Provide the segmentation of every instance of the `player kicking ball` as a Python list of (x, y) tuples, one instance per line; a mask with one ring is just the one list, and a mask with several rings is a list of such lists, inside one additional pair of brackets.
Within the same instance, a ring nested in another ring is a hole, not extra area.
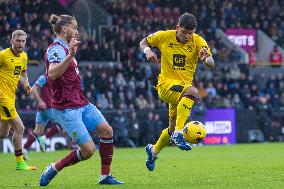
[(182, 150), (191, 150), (192, 148), (183, 135), (183, 131), (186, 121), (190, 114), (193, 105), (199, 98), (197, 89), (192, 84), (193, 77), (195, 72), (198, 61), (198, 59), (204, 63), (206, 67), (213, 68), (214, 66), (214, 62), (209, 48), (205, 40), (200, 36), (194, 33), (197, 26), (196, 18), (191, 14), (185, 13), (180, 16), (175, 30), (158, 31), (143, 39), (140, 43), (140, 49), (146, 56), (147, 60), (154, 63), (158, 63), (157, 55), (152, 51), (150, 47), (155, 47), (159, 49), (161, 53), (161, 71), (158, 78), (158, 83), (156, 87), (159, 97), (165, 102), (169, 104), (169, 127), (163, 130), (158, 140), (155, 145), (149, 144), (146, 146), (146, 150), (148, 157), (146, 164), (149, 171), (153, 171), (155, 167), (155, 162), (160, 151), (172, 141), (177, 146)]

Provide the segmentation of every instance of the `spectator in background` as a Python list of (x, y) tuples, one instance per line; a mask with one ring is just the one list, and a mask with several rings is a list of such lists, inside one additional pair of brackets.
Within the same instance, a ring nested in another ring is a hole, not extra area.
[(198, 99), (200, 100), (198, 104), (197, 102), (194, 107), (193, 105), (193, 114), (190, 119), (194, 121), (198, 121), (204, 124), (206, 112), (207, 110), (207, 108), (202, 98)]
[(268, 141), (268, 138), (270, 130), (271, 125), (271, 121), (270, 117), (272, 112), (272, 108), (270, 104), (268, 104), (268, 98), (264, 96), (262, 96), (258, 98), (258, 103), (256, 107), (257, 120), (257, 124), (258, 124), (260, 130), (263, 132), (264, 136), (264, 140), (267, 141)]
[(128, 145), (128, 129), (129, 119), (126, 115), (122, 110), (121, 108), (119, 109), (118, 109), (116, 114), (113, 119), (112, 126), (113, 124), (115, 141), (116, 146), (121, 147), (129, 146)]
[(28, 56), (30, 60), (35, 60), (39, 61), (43, 59), (43, 54), (41, 50), (38, 45), (38, 42), (34, 41), (32, 41), (31, 46), (31, 47), (27, 52)]
[(254, 47), (250, 49), (249, 54), (249, 64), (251, 65), (255, 65), (256, 63), (257, 58), (256, 57), (256, 51), (255, 47)]
[(130, 116), (129, 123), (127, 128), (129, 132), (128, 131), (129, 137), (129, 139), (132, 140), (135, 146), (135, 147), (139, 145), (139, 138), (141, 130), (140, 125), (140, 120), (138, 119), (136, 111), (132, 111), (130, 114)]
[(282, 61), (283, 61), (282, 57), (282, 53), (278, 50), (277, 46), (275, 45), (272, 52), (270, 54), (270, 62), (271, 66), (275, 66), (277, 67), (282, 65)]
[(146, 122), (145, 120), (145, 125), (144, 134), (145, 132), (144, 138), (144, 142), (142, 143), (146, 144), (151, 143), (155, 141), (155, 136), (156, 126), (154, 122), (154, 113), (150, 111), (149, 113), (148, 111)]
[(160, 134), (166, 126), (166, 124), (164, 128), (163, 125), (163, 124), (160, 118), (160, 114), (159, 113), (155, 113), (154, 116), (154, 120), (153, 125), (155, 125), (155, 141), (158, 140), (158, 139), (160, 135)]

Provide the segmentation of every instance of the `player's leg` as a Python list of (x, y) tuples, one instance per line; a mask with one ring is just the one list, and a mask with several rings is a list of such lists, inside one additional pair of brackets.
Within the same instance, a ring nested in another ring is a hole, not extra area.
[(71, 166), (83, 160), (89, 159), (93, 154), (95, 149), (94, 144), (90, 135), (87, 129), (82, 120), (82, 116), (83, 108), (76, 109), (72, 109), (63, 111), (54, 110), (56, 120), (65, 130), (68, 134), (80, 147), (80, 149), (74, 150), (69, 154), (62, 159), (59, 160), (54, 163), (48, 165), (46, 169), (42, 175), (40, 179), (40, 186), (44, 186), (48, 185), (51, 180), (56, 176), (59, 171), (66, 167)]
[(45, 127), (50, 119), (51, 123), (52, 121), (52, 125), (51, 127), (43, 136), (39, 136), (37, 139), (40, 144), (42, 152), (44, 150), (45, 152), (45, 147), (46, 139), (53, 137), (54, 135), (62, 131), (61, 127), (55, 122), (53, 114), (52, 109), (48, 109), (44, 111), (44, 114), (46, 118)]
[(58, 124), (54, 123), (53, 123), (51, 127), (48, 131), (49, 132), (44, 133), (44, 135), (39, 135), (37, 138), (38, 143), (40, 144), (40, 148), (42, 152), (45, 152), (46, 150), (46, 140), (52, 137), (63, 130), (61, 128)]
[[(12, 116), (9, 110), (6, 106), (6, 104), (2, 103), (0, 105), (0, 138), (7, 138), (9, 134), (10, 128), (11, 128), (10, 125), (9, 125), (7, 120), (11, 119), (11, 115)], [(2, 97), (0, 102), (4, 101)]]
[(7, 138), (9, 134), (10, 128), (11, 128), (7, 121), (4, 121), (0, 120), (0, 138)]
[(29, 158), (27, 154), (27, 152), (30, 147), (34, 142), (36, 140), (39, 142), (41, 151), (45, 152), (45, 145), (41, 140), (40, 142), (39, 137), (44, 133), (44, 129), (47, 124), (49, 120), (45, 113), (45, 111), (37, 111), (36, 116), (36, 123), (35, 128), (32, 132), (28, 137), (27, 141), (25, 144), (23, 149), (24, 157), (27, 160), (29, 160)]
[(198, 97), (198, 92), (196, 88), (192, 86), (186, 86), (182, 92), (181, 95), (177, 108), (177, 117), (175, 130), (171, 137), (171, 140), (182, 150), (191, 150), (192, 148), (188, 142), (184, 139), (183, 133), (183, 129), (186, 123), (186, 121), (190, 115), (193, 104), (197, 101)]
[(47, 132), (42, 136), (42, 140), (46, 141), (45, 140), (52, 137), (63, 130), (61, 128), (57, 123), (53, 123), (48, 132)]
[(145, 148), (148, 157), (146, 161), (146, 167), (147, 167), (149, 171), (153, 171), (155, 167), (155, 162), (157, 159), (158, 154), (160, 153), (163, 148), (169, 145), (170, 141), (171, 134), (173, 133), (175, 129), (176, 119), (176, 106), (169, 104), (169, 127), (164, 129), (161, 134), (158, 140), (155, 144), (156, 145), (148, 144)]
[(91, 133), (95, 135), (100, 138), (99, 149), (100, 156), (101, 158), (101, 174), (99, 183), (102, 184), (123, 184), (123, 182), (120, 182), (110, 175), (110, 170), (113, 154), (113, 130), (99, 110), (92, 104), (90, 104), (85, 107), (84, 113), (83, 111), (83, 120), (89, 131)]
[(16, 159), (16, 169), (19, 170), (36, 170), (36, 167), (27, 165), (27, 164), (24, 160), (22, 150), (22, 142), (24, 130), (25, 129), (22, 121), (16, 112), (16, 117), (6, 121), (9, 123), (7, 124), (11, 125), (12, 128), (14, 132), (12, 137), (14, 148)]
[(154, 146), (153, 148), (154, 154), (154, 155), (160, 153), (160, 152), (165, 146), (169, 145), (170, 141), (170, 137), (173, 132), (174, 132), (175, 128), (176, 120), (177, 110), (175, 105), (169, 104), (169, 127), (163, 130), (158, 140)]
[(181, 96), (181, 98), (178, 104), (177, 109), (177, 118), (175, 130), (177, 130), (182, 131), (186, 122), (187, 119), (190, 115), (193, 104), (194, 106), (195, 101), (197, 101), (199, 97), (198, 96), (198, 91), (195, 87), (191, 86), (188, 86), (184, 91)]

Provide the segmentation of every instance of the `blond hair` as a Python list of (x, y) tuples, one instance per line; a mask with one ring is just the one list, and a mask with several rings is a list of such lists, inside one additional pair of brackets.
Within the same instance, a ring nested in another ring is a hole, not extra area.
[(15, 30), (12, 34), (12, 39), (16, 38), (18, 36), (23, 36), (23, 35), (27, 37), (27, 34), (22, 30)]

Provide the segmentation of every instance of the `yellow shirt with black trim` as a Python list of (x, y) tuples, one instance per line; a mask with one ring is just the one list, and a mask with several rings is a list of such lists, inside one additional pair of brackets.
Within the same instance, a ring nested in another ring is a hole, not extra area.
[(7, 103), (9, 104), (14, 103), (16, 97), (15, 95), (17, 88), (17, 86), (21, 76), (21, 73), (26, 70), (27, 70), (27, 65), (28, 57), (26, 53), (25, 52), (21, 52), (18, 56), (14, 54), (10, 48), (7, 48), (7, 49), (0, 51), (0, 89), (1, 97), (0, 95), (1, 100), (0, 104)]
[(184, 44), (177, 41), (177, 30), (167, 30), (165, 31), (159, 31), (155, 33), (151, 34), (146, 38), (148, 43), (152, 47), (156, 47), (160, 50), (161, 54), (161, 71), (160, 75), (163, 78), (168, 78), (182, 81), (186, 83), (192, 83), (193, 78), (196, 68), (198, 61), (198, 54), (202, 47), (206, 47), (208, 52), (211, 56), (211, 52), (206, 42), (202, 37), (194, 33), (192, 37), (188, 42)]

